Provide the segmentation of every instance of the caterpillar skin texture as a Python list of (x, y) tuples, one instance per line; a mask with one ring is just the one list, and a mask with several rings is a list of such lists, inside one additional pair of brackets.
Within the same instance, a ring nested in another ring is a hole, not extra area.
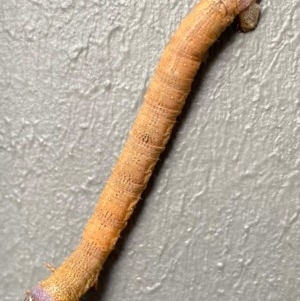
[(63, 263), (59, 268), (53, 271), (49, 278), (42, 281), (35, 287), (26, 293), (25, 301), (76, 301), (90, 288), (96, 284), (100, 270), (107, 257), (114, 247), (119, 236), (147, 184), (156, 163), (170, 136), (172, 129), (190, 91), (192, 82), (201, 63), (208, 49), (238, 14), (254, 4), (254, 0), (201, 0), (184, 19), (166, 47), (147, 90), (143, 103), (133, 125), (126, 143), (113, 169), (112, 173), (84, 230), (81, 241), (76, 249)]

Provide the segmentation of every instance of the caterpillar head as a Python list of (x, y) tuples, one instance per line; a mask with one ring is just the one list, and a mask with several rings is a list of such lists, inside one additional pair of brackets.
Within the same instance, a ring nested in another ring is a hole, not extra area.
[(260, 8), (259, 4), (252, 0), (240, 0), (239, 3), (239, 12), (240, 10), (239, 17), (239, 21), (240, 27), (243, 32), (247, 32), (251, 30), (255, 29), (256, 25), (257, 25), (260, 13)]

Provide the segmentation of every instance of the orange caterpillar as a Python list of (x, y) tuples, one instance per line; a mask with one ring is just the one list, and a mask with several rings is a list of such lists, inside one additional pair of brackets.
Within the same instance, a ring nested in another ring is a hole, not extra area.
[(26, 293), (25, 301), (77, 301), (88, 289), (96, 284), (99, 272), (108, 255), (112, 251), (119, 236), (147, 184), (154, 168), (170, 136), (172, 129), (190, 91), (194, 77), (203, 59), (209, 48), (236, 16), (240, 15), (240, 22), (242, 29), (246, 31), (254, 28), (257, 22), (259, 13), (259, 7), (254, 0), (201, 0), (182, 22), (165, 49), (144, 98), (144, 102), (138, 114), (131, 130), (127, 141), (118, 159), (110, 177), (102, 193), (94, 211), (84, 230), (82, 239), (75, 251), (68, 257), (58, 269), (54, 270), (50, 277), (42, 281), (35, 287)]

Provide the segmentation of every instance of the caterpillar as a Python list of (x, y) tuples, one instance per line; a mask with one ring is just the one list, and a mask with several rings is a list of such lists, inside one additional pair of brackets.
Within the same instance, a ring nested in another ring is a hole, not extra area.
[(144, 190), (161, 153), (165, 147), (177, 118), (182, 109), (197, 71), (209, 48), (225, 29), (239, 14), (241, 30), (246, 31), (253, 29), (258, 22), (259, 6), (254, 0), (203, 0), (198, 2), (188, 15), (184, 19), (171, 38), (163, 53), (144, 97), (144, 101), (134, 122), (127, 140), (107, 182), (92, 215), (87, 223), (78, 246), (59, 268), (53, 270), (51, 275), (26, 293), (24, 301), (77, 301), (86, 291), (97, 283), (98, 275), (104, 262), (113, 249), (120, 234), (132, 213)]

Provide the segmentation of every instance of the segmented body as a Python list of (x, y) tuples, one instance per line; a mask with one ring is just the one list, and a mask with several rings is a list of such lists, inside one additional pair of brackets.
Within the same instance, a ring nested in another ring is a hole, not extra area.
[(114, 246), (119, 236), (148, 182), (156, 163), (170, 136), (172, 129), (189, 93), (195, 75), (208, 49), (241, 10), (247, 7), (254, 0), (201, 0), (182, 22), (165, 49), (148, 88), (142, 105), (131, 130), (127, 141), (118, 159), (110, 177), (102, 193), (94, 211), (85, 228), (80, 244), (66, 261), (45, 280), (27, 294), (26, 299), (37, 301), (75, 301), (92, 286), (96, 283), (100, 269)]

